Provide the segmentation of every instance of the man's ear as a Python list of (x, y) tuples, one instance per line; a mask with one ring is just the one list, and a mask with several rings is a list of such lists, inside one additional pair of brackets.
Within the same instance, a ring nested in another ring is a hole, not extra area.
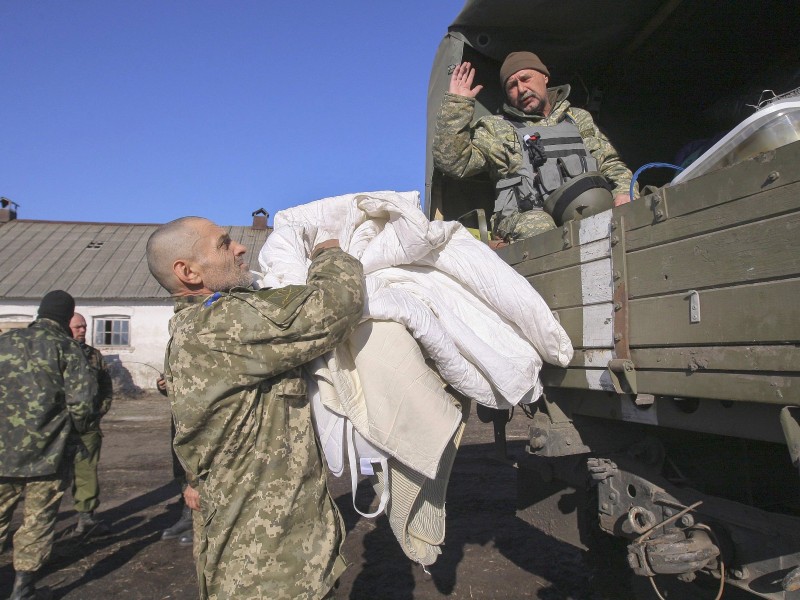
[(178, 280), (183, 283), (187, 287), (193, 287), (198, 285), (202, 285), (202, 277), (195, 269), (193, 264), (184, 260), (178, 259), (173, 264), (173, 272)]

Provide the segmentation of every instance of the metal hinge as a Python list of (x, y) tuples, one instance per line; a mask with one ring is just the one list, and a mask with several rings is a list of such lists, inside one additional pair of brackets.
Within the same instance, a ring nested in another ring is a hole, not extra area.
[(625, 359), (611, 359), (608, 364), (608, 370), (613, 385), (616, 392), (620, 394), (624, 394), (637, 395), (636, 371), (634, 364), (631, 360)]

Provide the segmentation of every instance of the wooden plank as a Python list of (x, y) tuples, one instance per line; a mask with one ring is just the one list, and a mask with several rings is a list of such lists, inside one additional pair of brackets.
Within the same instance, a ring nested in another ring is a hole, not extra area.
[(573, 307), (571, 308), (564, 308), (554, 311), (562, 327), (569, 337), (574, 347), (578, 347), (582, 338), (583, 326), (582, 307)]
[(514, 269), (520, 274), (525, 277), (551, 272), (581, 264), (581, 258), (580, 247), (574, 247), (569, 249), (534, 259), (527, 259), (514, 265)]
[[(654, 235), (660, 235), (660, 227), (680, 217), (694, 215), (718, 206), (717, 214), (732, 210), (727, 205), (755, 195), (769, 198), (771, 193), (777, 198), (775, 202), (800, 208), (800, 196), (795, 192), (781, 190), (799, 182), (800, 176), (796, 166), (800, 160), (800, 142), (795, 142), (739, 164), (709, 173), (681, 184), (660, 189), (658, 193), (662, 196), (668, 217), (654, 229)], [(553, 254), (578, 243), (578, 228), (581, 221), (570, 221), (560, 228), (513, 244), (498, 251), (498, 255), (509, 264), (514, 265)], [(649, 229), (656, 221), (648, 197), (614, 208), (610, 215), (616, 219), (624, 215), (629, 235), (641, 228)], [(749, 210), (758, 205), (758, 199), (741, 205)], [(768, 178), (772, 172), (778, 172), (779, 178), (771, 182)], [(638, 237), (629, 238), (634, 245), (641, 243)], [(734, 221), (741, 217), (732, 212), (730, 218)], [(693, 216), (683, 220), (690, 223)]]
[[(648, 370), (663, 370), (693, 372), (698, 370), (736, 372), (758, 372), (796, 374), (800, 375), (800, 347), (793, 345), (764, 345), (762, 346), (709, 346), (632, 349), (632, 359), (638, 372)], [(605, 368), (608, 359), (597, 350), (576, 348), (574, 356), (570, 364), (570, 368)]]
[(738, 401), (750, 401), (774, 404), (785, 404), (793, 402), (800, 396), (800, 375), (775, 375), (729, 372), (724, 373), (701, 371), (690, 373), (683, 371), (637, 371), (637, 381), (640, 392), (682, 397), (709, 398)]
[(538, 258), (558, 252), (573, 245), (572, 239), (578, 236), (572, 232), (575, 227), (575, 222), (569, 222), (563, 227), (542, 233), (530, 238), (516, 242), (497, 251), (499, 257), (509, 264), (514, 266), (521, 262)]
[[(692, 213), (736, 199), (753, 195), (766, 190), (779, 188), (800, 181), (800, 171), (796, 168), (800, 160), (800, 142), (793, 143), (759, 155), (753, 158), (664, 189), (664, 194), (670, 218)], [(770, 175), (777, 172), (778, 178), (773, 180)]]
[(580, 267), (573, 267), (568, 269), (526, 278), (552, 310), (573, 306), (581, 306), (583, 303), (581, 290)]
[(526, 278), (542, 297), (551, 309), (590, 304), (611, 302), (613, 291), (612, 287), (610, 259), (606, 258), (565, 269)]
[[(786, 345), (717, 346), (710, 346), (632, 349), (632, 356), (637, 372), (641, 370), (682, 370), (688, 373), (699, 371), (752, 372), (800, 375), (800, 346)], [(576, 355), (571, 364), (579, 365)]]
[(609, 303), (595, 304), (582, 307), (565, 308), (557, 311), (560, 322), (575, 348), (613, 348), (614, 344), (613, 317), (613, 305)]
[(547, 389), (548, 398), (555, 401), (571, 414), (634, 422), (656, 424), (661, 427), (731, 436), (744, 439), (758, 439), (775, 443), (786, 444), (780, 424), (779, 405), (748, 402), (723, 403), (716, 400), (701, 400), (694, 411), (686, 412), (686, 406), (668, 397), (656, 397), (653, 405), (647, 408), (637, 407), (627, 398), (613, 393), (586, 391), (576, 394), (573, 390)]
[(633, 300), (629, 304), (630, 342), (631, 346), (665, 346), (707, 344), (715, 345), (789, 342), (800, 343), (800, 321), (798, 317), (797, 300), (800, 296), (800, 278), (775, 281), (699, 291), (700, 323), (690, 323), (689, 295), (684, 293)]
[(737, 225), (764, 219), (790, 212), (800, 210), (800, 182), (788, 185), (762, 192), (724, 204), (682, 216), (673, 217), (649, 227), (641, 227), (626, 232), (626, 244), (629, 252), (720, 230)]
[(671, 293), (692, 289), (701, 289), (797, 275), (800, 265), (798, 259), (800, 252), (800, 212), (785, 215), (651, 248), (627, 254), (629, 298)]
[[(638, 392), (656, 395), (741, 401), (748, 401), (775, 404), (785, 404), (800, 396), (800, 375), (782, 375), (734, 372), (714, 372), (698, 371), (694, 372), (665, 370), (661, 371), (636, 369)], [(590, 390), (592, 380), (605, 372), (601, 369), (570, 368), (566, 369), (548, 368), (541, 371), (541, 379), (544, 386)]]
[[(665, 210), (668, 222), (674, 218), (698, 213), (716, 206), (723, 206), (733, 201), (771, 190), (775, 190), (800, 181), (800, 173), (796, 167), (800, 159), (800, 142), (795, 142), (738, 164), (715, 171), (674, 186), (665, 186), (656, 193), (663, 198), (661, 208)], [(615, 214), (625, 215), (627, 229), (631, 231), (654, 224), (655, 220), (650, 204), (653, 196), (647, 196), (641, 199), (614, 209)], [(773, 181), (769, 176), (773, 173), (778, 173), (778, 178)]]
[(524, 261), (514, 266), (515, 270), (525, 277), (554, 271), (604, 258), (611, 257), (611, 247), (607, 234), (605, 238), (588, 241), (579, 246), (538, 258)]

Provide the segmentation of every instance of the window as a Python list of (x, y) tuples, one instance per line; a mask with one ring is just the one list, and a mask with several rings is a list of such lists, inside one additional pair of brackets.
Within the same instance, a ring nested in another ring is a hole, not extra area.
[(3, 333), (12, 329), (23, 328), (27, 327), (35, 318), (33, 316), (17, 314), (9, 314), (5, 315), (0, 315), (0, 333)]
[(129, 346), (130, 323), (129, 318), (111, 317), (100, 317), (94, 319), (94, 345), (99, 346)]

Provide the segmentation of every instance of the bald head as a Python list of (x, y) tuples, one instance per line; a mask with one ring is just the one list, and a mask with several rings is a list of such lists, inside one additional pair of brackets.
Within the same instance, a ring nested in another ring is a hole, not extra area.
[(206, 218), (187, 216), (172, 221), (159, 227), (150, 237), (147, 242), (146, 253), (149, 270), (154, 277), (169, 293), (175, 293), (182, 288), (182, 283), (175, 274), (173, 266), (177, 260), (191, 261), (196, 260), (196, 243), (200, 238), (202, 225), (210, 223)]
[(150, 237), (147, 244), (148, 265), (152, 274), (161, 285), (173, 295), (197, 295), (229, 290), (234, 287), (249, 287), (253, 281), (243, 258), (246, 248), (231, 239), (227, 231), (206, 219), (198, 217), (185, 217), (160, 226)]
[(86, 338), (87, 324), (85, 318), (82, 314), (75, 312), (70, 321), (69, 325), (73, 338), (81, 343), (85, 343)]

